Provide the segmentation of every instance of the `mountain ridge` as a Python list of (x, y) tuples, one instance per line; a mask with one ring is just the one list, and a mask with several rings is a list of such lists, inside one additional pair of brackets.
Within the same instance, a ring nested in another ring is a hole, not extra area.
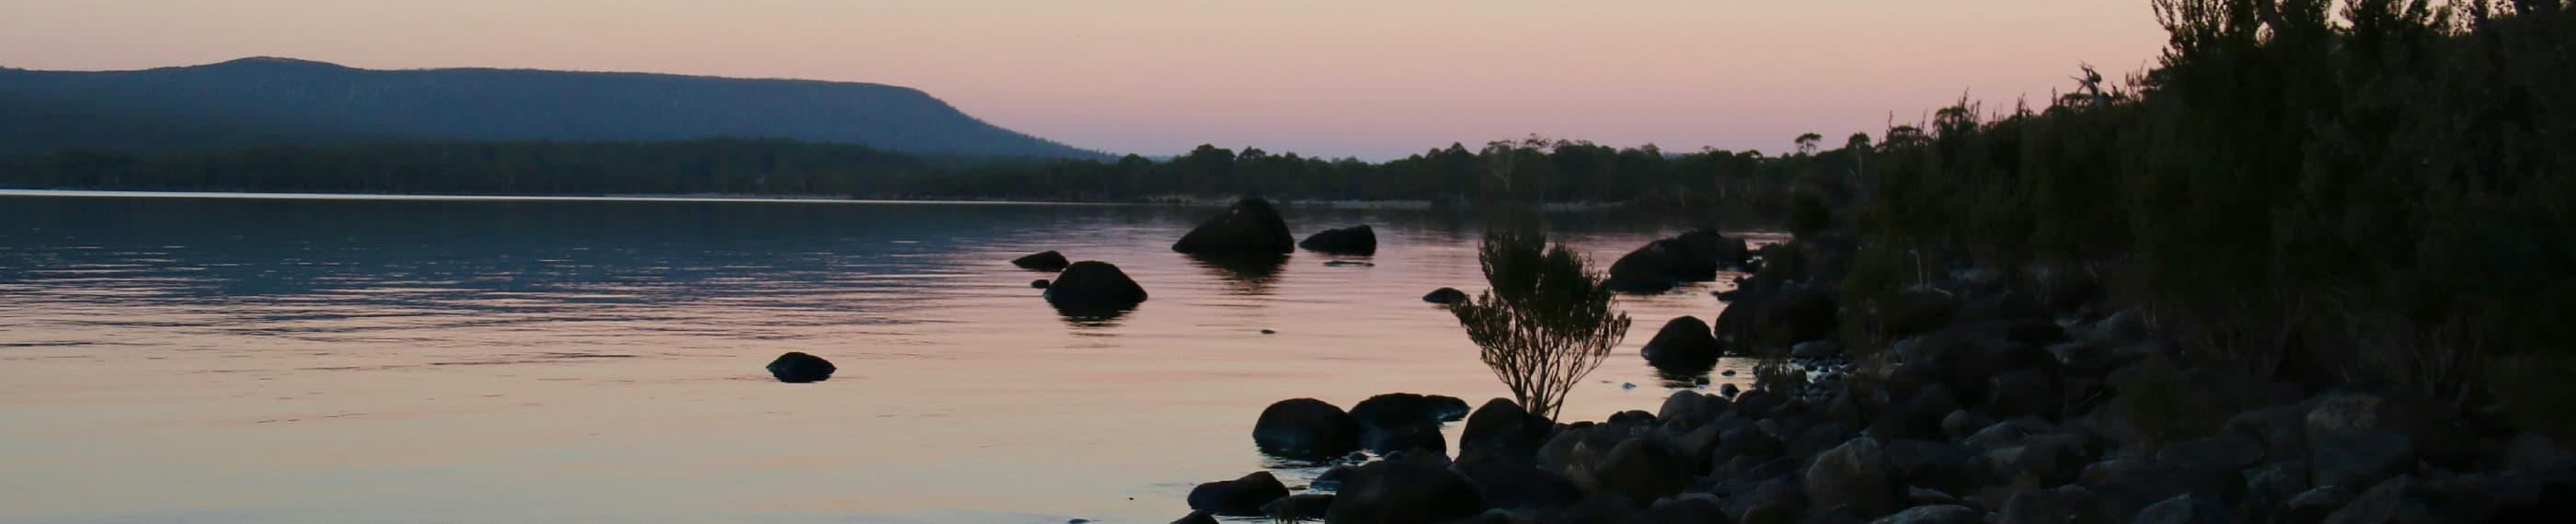
[(974, 117), (923, 90), (886, 84), (798, 79), (762, 79), (633, 72), (599, 72), (493, 68), (365, 69), (318, 61), (262, 56), (205, 64), (120, 71), (43, 71), (0, 67), (0, 110), (0, 145), (0, 150), (35, 151), (79, 147), (140, 150), (216, 148), (274, 144), (318, 144), (396, 140), (473, 140), (658, 141), (724, 137), (775, 138), (861, 145), (904, 152), (1026, 157), (1103, 158), (1108, 156), (1006, 129)]

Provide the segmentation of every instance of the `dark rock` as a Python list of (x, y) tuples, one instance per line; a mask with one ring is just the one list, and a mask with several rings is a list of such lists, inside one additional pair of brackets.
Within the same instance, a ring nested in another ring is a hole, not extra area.
[(1895, 440), (1886, 445), (1887, 466), (1899, 482), (1911, 486), (1921, 486), (1949, 493), (1966, 493), (1979, 486), (1981, 479), (1974, 463), (1975, 451), (1966, 447), (1944, 441), (1930, 440)]
[(2064, 438), (2043, 438), (2057, 435), (2028, 437), (2021, 446), (2002, 448), (1986, 452), (1982, 461), (1986, 466), (1988, 479), (2015, 479), (2027, 476), (2042, 485), (2053, 485), (2073, 481), (2089, 461), (2081, 446)]
[(1465, 303), (1469, 301), (1469, 296), (1462, 291), (1452, 288), (1442, 287), (1424, 296), (1423, 300), (1430, 303), (1448, 305)]
[(2200, 466), (2231, 471), (2245, 469), (2261, 463), (2265, 458), (2265, 452), (2260, 443), (2242, 435), (2225, 433), (2215, 436), (2168, 444), (2159, 449), (2156, 455), (2157, 460), (2168, 463)]
[(1604, 424), (1625, 431), (1633, 428), (1651, 426), (1655, 424), (1655, 415), (1641, 410), (1629, 410), (1612, 414), (1605, 420)]
[(1838, 324), (1836, 298), (1830, 293), (1810, 287), (1777, 293), (1763, 300), (1756, 323), (1765, 327), (1760, 335), (1752, 340), (1763, 341), (1791, 342), (1823, 339), (1833, 335)]
[(1984, 524), (1984, 514), (1968, 507), (1956, 505), (1927, 505), (1910, 508), (1876, 520), (1872, 524)]
[(2010, 418), (2025, 416), (2034, 416), (2052, 419), (2057, 418), (2062, 412), (2063, 397), (2049, 374), (2037, 369), (2022, 369), (1991, 378), (1988, 393), (1984, 399), (1983, 412), (1996, 417)]
[(1194, 511), (1188, 515), (1174, 521), (1170, 524), (1217, 524), (1218, 522), (1209, 513), (1202, 511)]
[(1742, 239), (1725, 236), (1714, 230), (1702, 229), (1684, 233), (1674, 238), (1693, 258), (1710, 262), (1722, 267), (1742, 268), (1746, 266), (1752, 253), (1748, 243)]
[(2303, 419), (2303, 431), (2312, 456), (2327, 443), (2320, 440), (2355, 430), (2373, 430), (2394, 433), (2410, 443), (2416, 458), (2446, 468), (2464, 468), (2474, 463), (2481, 447), (2459, 412), (2445, 403), (2412, 391), (2383, 386), (2349, 386), (2322, 394), (2304, 403), (2311, 405)]
[(1496, 398), (1475, 410), (1467, 419), (1460, 440), (1462, 450), (1480, 449), (1494, 452), (1503, 456), (1527, 460), (1532, 458), (1549, 439), (1555, 424), (1544, 417), (1528, 413), (1509, 399)]
[[(2310, 476), (2303, 461), (2282, 461), (2263, 465), (2241, 472), (2245, 479), (2245, 487), (2241, 498), (2242, 506), (2248, 509), (2245, 520), (2257, 522), (2277, 521), (2273, 515), (2284, 514), (2282, 510), (2291, 498), (2309, 489), (2308, 480)], [(2314, 517), (2323, 517), (2321, 512)]]
[(836, 371), (836, 367), (825, 359), (801, 352), (788, 352), (775, 359), (765, 367), (778, 380), (789, 383), (807, 383), (827, 380)]
[(1721, 462), (1736, 457), (1768, 458), (1781, 456), (1786, 449), (1784, 443), (1767, 433), (1755, 428), (1748, 427), (1722, 432), (1718, 451), (1713, 459)]
[(1671, 394), (1657, 412), (1655, 418), (1667, 426), (1685, 432), (1713, 422), (1731, 409), (1731, 401), (1721, 397), (1703, 394), (1694, 391), (1682, 390)]
[(2014, 496), (2005, 503), (1998, 524), (2113, 524), (2120, 521), (2109, 513), (2089, 491), (2080, 486), (2066, 485), (2055, 488), (2026, 491)]
[(1732, 521), (1717, 502), (1701, 496), (1688, 496), (1663, 501), (1652, 506), (1626, 520), (1625, 524), (1697, 524), (1726, 523)]
[(2550, 438), (2537, 432), (2526, 431), (2515, 435), (2499, 451), (2500, 459), (2493, 469), (2519, 471), (2541, 470), (2576, 465), (2576, 454), (2571, 454), (2568, 449)]
[(1955, 322), (1965, 323), (2023, 320), (2050, 320), (2053, 316), (2046, 307), (2033, 297), (2016, 292), (2006, 292), (1996, 295), (1970, 301), (1961, 306), (1954, 318)]
[(1883, 333), (1892, 340), (1907, 338), (1934, 331), (1952, 324), (1953, 317), (1963, 302), (1951, 294), (1934, 291), (1908, 290), (1899, 293), (1881, 303), (1878, 312)]
[(2029, 436), (2048, 432), (2055, 429), (2043, 421), (2035, 419), (2013, 419), (1993, 424), (1963, 439), (1961, 443), (1975, 449), (1986, 451), (2021, 445)]
[(1787, 456), (1804, 457), (1815, 455), (1842, 445), (1858, 435), (1858, 430), (1850, 424), (1838, 421), (1813, 425), (1802, 430), (1785, 442)]
[(1436, 422), (1407, 425), (1389, 428), (1366, 428), (1361, 437), (1362, 448), (1382, 455), (1405, 451), (1446, 453), (1446, 439), (1440, 434), (1440, 426)]
[(1733, 399), (1735, 409), (1738, 414), (1756, 420), (1769, 418), (1782, 408), (1787, 399), (1775, 393), (1758, 388), (1754, 390), (1745, 392)]
[(2416, 519), (2400, 519), (2411, 513), (2421, 513), (2424, 508), (2410, 507), (2421, 503), (2409, 499), (2407, 495), (2414, 482), (2412, 477), (2400, 476), (2383, 481), (2363, 492), (2325, 518), (2324, 524), (2380, 524), (2420, 521)]
[(1685, 282), (1702, 282), (1715, 280), (1717, 266), (1715, 262), (1696, 258), (1687, 246), (1676, 240), (1666, 239), (1652, 242), (1617, 259), (1610, 267), (1607, 286), (1616, 291), (1631, 293), (1661, 293)]
[(1030, 287), (1038, 289), (1045, 289), (1050, 287), (1051, 282), (1046, 279), (1036, 279), (1031, 282)]
[(1650, 364), (1660, 368), (1677, 367), (1703, 371), (1715, 363), (1724, 352), (1723, 348), (1713, 336), (1710, 326), (1694, 316), (1681, 316), (1668, 321), (1649, 342), (1642, 347), (1641, 354)]
[(1741, 517), (1737, 519), (1738, 524), (1794, 524), (1799, 522), (1797, 507), (1786, 503), (1776, 502), (1763, 502), (1751, 506), (1740, 513)]
[(1448, 462), (1435, 455), (1409, 454), (1401, 457), (1392, 457), (1355, 468), (1337, 493), (1325, 518), (1327, 522), (1360, 524), (1436, 522), (1473, 516), (1488, 508), (1474, 485), (1448, 467)]
[(1115, 265), (1097, 261), (1083, 261), (1070, 264), (1045, 291), (1044, 296), (1050, 303), (1061, 305), (1101, 305), (1110, 306), (1131, 305), (1145, 301), (1147, 297), (1146, 291)]
[(1020, 257), (1011, 261), (1014, 266), (1025, 269), (1054, 272), (1059, 272), (1065, 269), (1070, 263), (1068, 259), (1058, 252), (1050, 250)]
[(1262, 471), (1249, 474), (1236, 480), (1204, 483), (1194, 488), (1186, 498), (1191, 509), (1221, 516), (1264, 516), (1263, 506), (1273, 501), (1290, 496), (1287, 488), (1268, 472)]
[(1735, 384), (1731, 383), (1721, 385), (1718, 389), (1719, 393), (1722, 397), (1731, 399), (1736, 398), (1741, 392), (1740, 388)]
[(1489, 453), (1468, 451), (1452, 467), (1474, 485), (1483, 499), (1490, 501), (1499, 509), (1524, 510), (1544, 514), (1556, 513), (1576, 504), (1584, 498), (1584, 492), (1571, 481), (1558, 474), (1546, 471), (1521, 461)]
[(2132, 520), (2132, 524), (2231, 524), (2236, 521), (2225, 505), (2215, 500), (2187, 495), (2180, 495), (2148, 506), (2137, 513)]
[(1908, 486), (1906, 492), (1909, 505), (1920, 506), (1957, 505), (1964, 503), (1960, 498), (1940, 490), (1917, 486)]
[(1309, 459), (1327, 459), (1357, 449), (1362, 428), (1350, 415), (1334, 405), (1310, 398), (1277, 401), (1262, 412), (1253, 433), (1256, 444), (1265, 452), (1285, 457)]
[(1894, 512), (1903, 503), (1901, 488), (1887, 470), (1886, 452), (1877, 441), (1866, 438), (1857, 438), (1817, 456), (1804, 472), (1803, 485), (1813, 507), (1826, 509), (1849, 506), (1864, 518), (1882, 516)]
[(1682, 454), (1653, 439), (1631, 439), (1617, 444), (1593, 470), (1597, 485), (1640, 501), (1649, 501), (1678, 494), (1692, 482), (1693, 468)]
[(2310, 446), (2309, 459), (2312, 485), (2354, 488), (2373, 485), (2408, 471), (2415, 464), (2415, 444), (2404, 435), (2391, 431), (2363, 428), (2327, 430), (2307, 436)]
[(1952, 439), (1964, 439), (1989, 426), (1993, 425), (1995, 421), (1981, 413), (1967, 410), (1958, 410), (1944, 417), (1941, 424), (1943, 433)]
[(1316, 233), (1299, 243), (1298, 247), (1312, 251), (1338, 254), (1373, 255), (1377, 248), (1377, 240), (1370, 225), (1359, 225), (1354, 227), (1339, 229), (1330, 229)]
[(2080, 476), (2106, 509), (2114, 515), (2136, 515), (2152, 504), (2160, 503), (2177, 496), (2188, 496), (2212, 501), (2241, 499), (2244, 485), (2242, 469), (2223, 466), (2213, 462), (2180, 462), (2155, 459), (2126, 458), (2102, 461), (2084, 468)]
[(1173, 245), (1173, 251), (1184, 253), (1216, 255), (1269, 254), (1286, 254), (1294, 251), (1295, 241), (1285, 223), (1268, 201), (1258, 198), (1246, 198), (1237, 202), (1223, 214), (1210, 219), (1186, 234)]
[(1277, 499), (1266, 504), (1261, 508), (1262, 514), (1280, 522), (1299, 522), (1311, 520), (1320, 520), (1329, 510), (1334, 498), (1332, 494), (1298, 494)]
[(2321, 486), (2298, 494), (2290, 498), (2283, 509), (2284, 522), (2320, 522), (2351, 502), (2353, 498), (2353, 490), (2339, 486)]
[(1943, 436), (1941, 424), (1948, 414), (1959, 410), (1961, 406), (1948, 388), (1936, 384), (1917, 391), (1904, 403), (1891, 407), (1881, 414), (1870, 428), (1871, 434), (1887, 438), (1939, 439)]
[(1641, 502), (1635, 501), (1617, 493), (1607, 491), (1592, 494), (1574, 505), (1546, 520), (1550, 524), (1622, 524), (1634, 517)]
[(1355, 405), (1348, 413), (1366, 429), (1388, 429), (1427, 424), (1436, 426), (1441, 422), (1458, 420), (1469, 414), (1469, 408), (1463, 400), (1453, 397), (1404, 393), (1391, 393), (1373, 396)]
[(1792, 345), (1790, 354), (1792, 358), (1803, 359), (1823, 359), (1842, 356), (1843, 351), (1839, 343), (1829, 340), (1811, 340)]
[(1538, 453), (1536, 464), (1540, 468), (1562, 474), (1581, 485), (1595, 486), (1594, 467), (1601, 463), (1614, 447), (1630, 435), (1627, 431), (1604, 425), (1585, 423), (1577, 423), (1558, 430)]

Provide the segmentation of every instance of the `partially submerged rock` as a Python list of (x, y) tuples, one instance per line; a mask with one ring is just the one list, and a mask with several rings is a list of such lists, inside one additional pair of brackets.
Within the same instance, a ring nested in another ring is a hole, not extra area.
[(1284, 221), (1270, 203), (1260, 198), (1244, 198), (1221, 214), (1210, 219), (1186, 234), (1173, 245), (1174, 252), (1209, 255), (1249, 255), (1257, 254), (1276, 255), (1294, 252), (1295, 242)]
[(801, 352), (788, 352), (774, 359), (766, 368), (778, 380), (789, 383), (807, 383), (827, 380), (837, 369), (834, 365), (825, 359)]
[(1467, 302), (1469, 298), (1467, 294), (1454, 288), (1442, 287), (1427, 294), (1422, 298), (1426, 302), (1447, 305), (1453, 305)]
[(1334, 405), (1310, 397), (1277, 401), (1262, 412), (1252, 432), (1255, 442), (1264, 452), (1284, 457), (1308, 459), (1329, 459), (1359, 448), (1359, 439), (1363, 428), (1350, 415)]
[(1024, 256), (1010, 261), (1013, 265), (1025, 269), (1055, 272), (1064, 270), (1071, 262), (1059, 252), (1050, 250)]
[(1668, 321), (1641, 350), (1641, 354), (1650, 364), (1660, 368), (1689, 368), (1703, 371), (1714, 364), (1723, 352), (1723, 348), (1714, 337), (1708, 324), (1693, 316), (1681, 316)]
[(1195, 487), (1187, 497), (1188, 505), (1194, 510), (1222, 516), (1264, 516), (1263, 507), (1269, 503), (1289, 496), (1289, 490), (1267, 471), (1258, 471), (1235, 480), (1204, 483)]
[(1316, 233), (1299, 243), (1298, 247), (1312, 251), (1337, 254), (1360, 255), (1373, 255), (1377, 248), (1377, 239), (1369, 225), (1359, 225), (1354, 227), (1339, 229), (1330, 229)]
[(1083, 261), (1071, 264), (1047, 287), (1044, 296), (1049, 302), (1061, 306), (1130, 306), (1145, 301), (1148, 295), (1145, 290), (1116, 266), (1105, 262)]

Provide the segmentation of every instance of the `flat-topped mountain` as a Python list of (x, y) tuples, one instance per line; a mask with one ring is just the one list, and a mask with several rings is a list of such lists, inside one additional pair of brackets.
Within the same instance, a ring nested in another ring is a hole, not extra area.
[(42, 71), (0, 68), (0, 151), (33, 152), (72, 147), (123, 149), (187, 149), (390, 140), (511, 140), (646, 141), (725, 137), (756, 137), (853, 144), (910, 152), (1047, 157), (1098, 157), (1102, 155), (995, 126), (977, 119), (920, 90), (879, 84), (775, 79), (746, 79), (656, 74), (493, 69), (370, 70), (296, 59), (256, 57), (205, 65), (128, 71)]

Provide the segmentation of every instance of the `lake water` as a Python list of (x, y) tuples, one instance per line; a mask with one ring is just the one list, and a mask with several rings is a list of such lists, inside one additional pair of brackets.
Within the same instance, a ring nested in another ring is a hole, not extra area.
[[(1374, 393), (1413, 392), (1482, 400), (1506, 395), (1448, 312), (1418, 299), (1438, 286), (1480, 290), (1473, 220), (1429, 210), (1285, 209), (1297, 234), (1367, 222), (1381, 235), (1374, 266), (1326, 266), (1332, 258), (1302, 251), (1276, 269), (1245, 271), (1207, 266), (1168, 250), (1173, 239), (1219, 209), (1183, 207), (806, 202), (291, 199), (68, 196), (0, 193), (0, 522), (989, 522), (1166, 522), (1188, 512), (1182, 499), (1192, 485), (1274, 467), (1294, 486), (1318, 470), (1263, 458), (1248, 437), (1256, 414), (1275, 399), (1312, 396), (1346, 407)], [(1636, 322), (1625, 344), (1569, 398), (1567, 418), (1596, 420), (1620, 409), (1654, 409), (1671, 389), (1636, 353), (1666, 319), (1720, 312), (1713, 285), (1621, 300)], [(1069, 320), (1048, 306), (1010, 258), (1047, 249), (1121, 265), (1153, 298), (1116, 319)], [(1553, 229), (1600, 262), (1682, 227), (1619, 217), (1555, 215)], [(824, 355), (842, 369), (827, 383), (782, 385), (761, 368), (787, 350)]]

